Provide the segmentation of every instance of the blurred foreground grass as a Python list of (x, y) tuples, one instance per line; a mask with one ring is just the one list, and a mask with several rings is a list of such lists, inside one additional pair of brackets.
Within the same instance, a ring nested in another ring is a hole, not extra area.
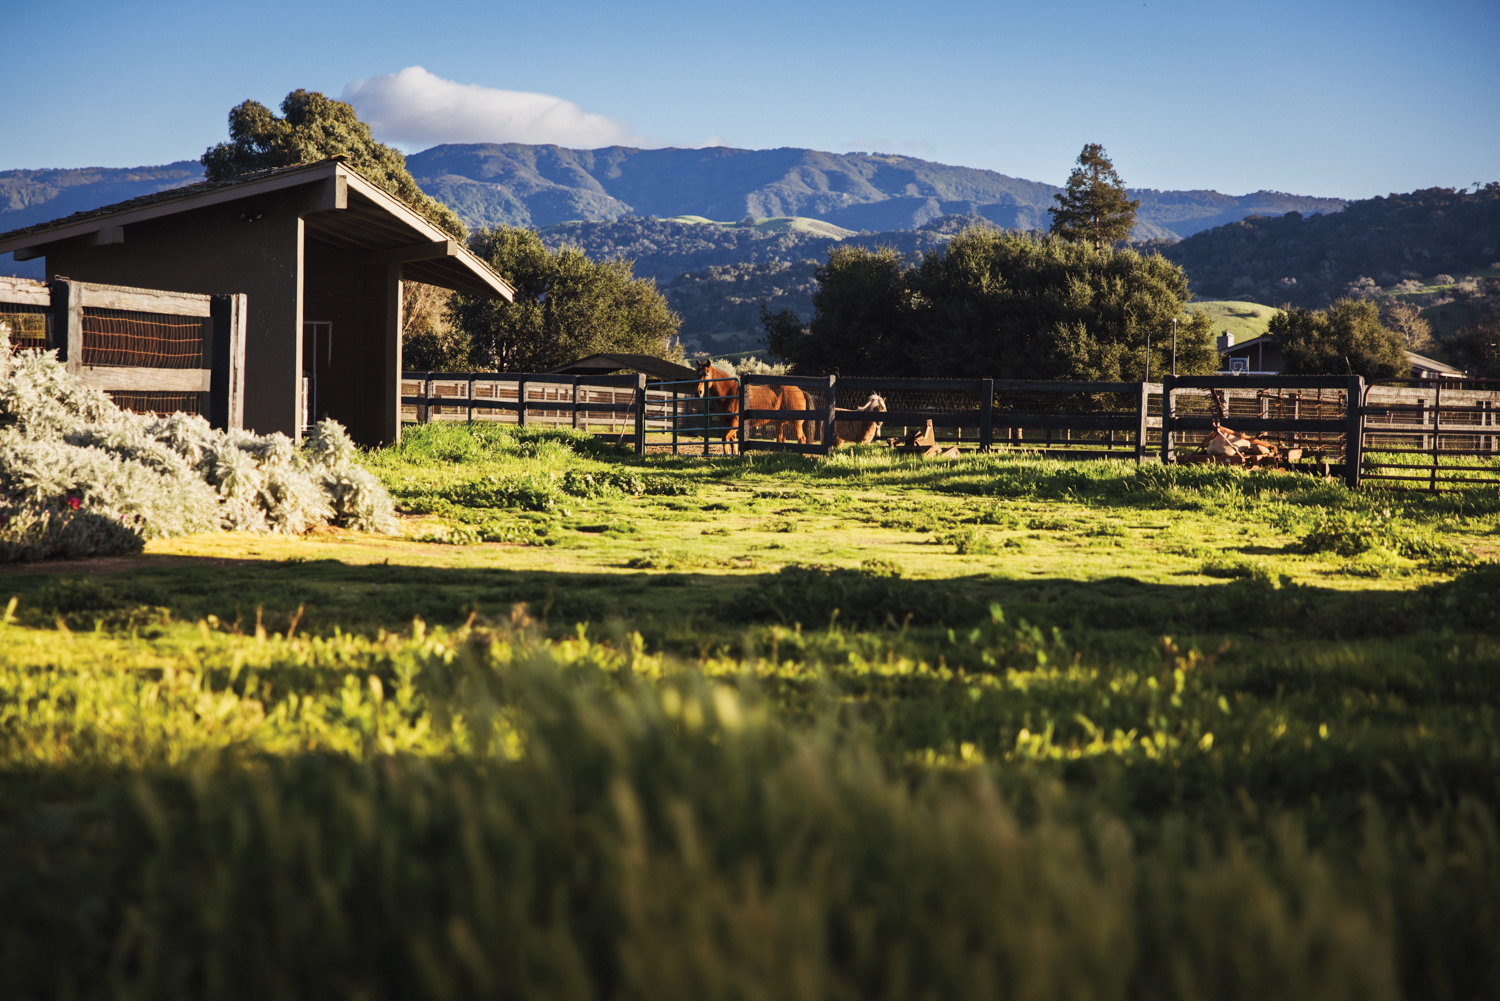
[[(577, 439), (442, 429), (371, 459), (411, 513), (409, 538), (221, 536), (156, 543), (144, 558), (5, 574), (14, 601), (0, 627), (0, 991), (5, 997), (889, 998), (1471, 998), (1500, 995), (1500, 641), (1500, 571), (1483, 559), (1500, 505), (1494, 495), (1361, 496), (1301, 478), (998, 458), (925, 465), (858, 451), (832, 460), (631, 461)], [(525, 537), (530, 544), (434, 544), (468, 526)]]

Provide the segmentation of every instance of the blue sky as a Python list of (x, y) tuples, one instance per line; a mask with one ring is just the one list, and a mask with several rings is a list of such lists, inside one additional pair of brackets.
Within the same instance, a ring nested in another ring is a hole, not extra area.
[(1500, 3), (1490, 0), (1294, 3), (1058, 0), (1052, 3), (605, 3), (405, 2), (75, 2), (63, 19), (52, 5), (0, 0), (7, 29), (8, 100), (0, 105), (0, 169), (153, 164), (194, 157), (225, 136), (225, 112), (248, 97), (273, 106), (296, 86), (340, 96), (357, 80), (361, 114), (384, 123), (376, 135), (412, 151), (439, 141), (558, 141), (567, 144), (802, 146), (831, 150), (886, 150), (1061, 184), (1084, 142), (1102, 142), (1131, 187), (1212, 188), (1235, 195), (1263, 188), (1313, 195), (1355, 197), (1500, 179)]

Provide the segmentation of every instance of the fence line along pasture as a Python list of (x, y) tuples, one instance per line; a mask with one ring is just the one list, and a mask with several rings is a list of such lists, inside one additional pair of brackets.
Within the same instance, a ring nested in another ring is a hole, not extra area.
[[(630, 443), (639, 455), (651, 451), (704, 455), (774, 450), (826, 456), (835, 446), (835, 425), (879, 422), (883, 439), (931, 426), (937, 442), (981, 451), (1016, 450), (1056, 457), (1182, 460), (1195, 452), (1218, 424), (1301, 453), (1303, 467), (1343, 478), (1349, 486), (1451, 488), (1500, 481), (1500, 383), (1471, 380), (1384, 380), (1367, 387), (1359, 376), (1165, 376), (1161, 382), (1119, 382), (758, 375), (707, 380), (735, 385), (728, 396), (699, 398), (700, 380), (648, 383), (644, 375), (568, 376), (547, 374), (406, 372), (403, 383), (403, 420), (468, 420), (571, 427)], [(781, 407), (749, 406), (755, 387), (771, 388), (781, 396)], [(884, 398), (885, 411), (861, 410), (873, 393)], [(1461, 465), (1463, 457), (1477, 458), (1481, 464)]]

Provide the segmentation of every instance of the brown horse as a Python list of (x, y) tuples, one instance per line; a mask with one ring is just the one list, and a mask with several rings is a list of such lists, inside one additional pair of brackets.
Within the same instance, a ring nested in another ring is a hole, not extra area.
[[(698, 363), (698, 395), (707, 401), (707, 413), (721, 415), (716, 422), (728, 428), (725, 435), (725, 443), (738, 441), (740, 381), (704, 360)], [(746, 392), (747, 410), (806, 409), (805, 394), (794, 387), (777, 388), (763, 385), (748, 385)], [(799, 443), (806, 443), (802, 421), (777, 421), (772, 419), (754, 418), (747, 421), (750, 426), (776, 424), (778, 428), (778, 442), (785, 442), (788, 424), (793, 426)]]

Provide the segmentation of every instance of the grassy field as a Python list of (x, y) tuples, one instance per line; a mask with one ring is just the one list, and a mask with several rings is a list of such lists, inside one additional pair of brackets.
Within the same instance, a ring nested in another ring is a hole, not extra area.
[(368, 461), (404, 509), (404, 537), (214, 535), (155, 541), (141, 557), (2, 568), (0, 641), (0, 993), (13, 997), (571, 997), (1474, 998), (1500, 994), (1500, 788), (1499, 498), (1493, 490), (1439, 495), (1360, 492), (1304, 476), (996, 455), (927, 462), (859, 448), (829, 457), (636, 458), (571, 433), (429, 424)]
[[(821, 220), (807, 217), (765, 217), (755, 220), (754, 229), (763, 232), (797, 232), (838, 239), (842, 239), (857, 235), (857, 231), (849, 230)], [(738, 225), (733, 221), (716, 221), (700, 216), (672, 216), (666, 221), (704, 225), (731, 226)]]
[(1251, 302), (1206, 300), (1189, 302), (1186, 311), (1205, 313), (1213, 320), (1215, 336), (1227, 331), (1233, 335), (1237, 344), (1265, 334), (1272, 318), (1280, 313), (1280, 309)]

